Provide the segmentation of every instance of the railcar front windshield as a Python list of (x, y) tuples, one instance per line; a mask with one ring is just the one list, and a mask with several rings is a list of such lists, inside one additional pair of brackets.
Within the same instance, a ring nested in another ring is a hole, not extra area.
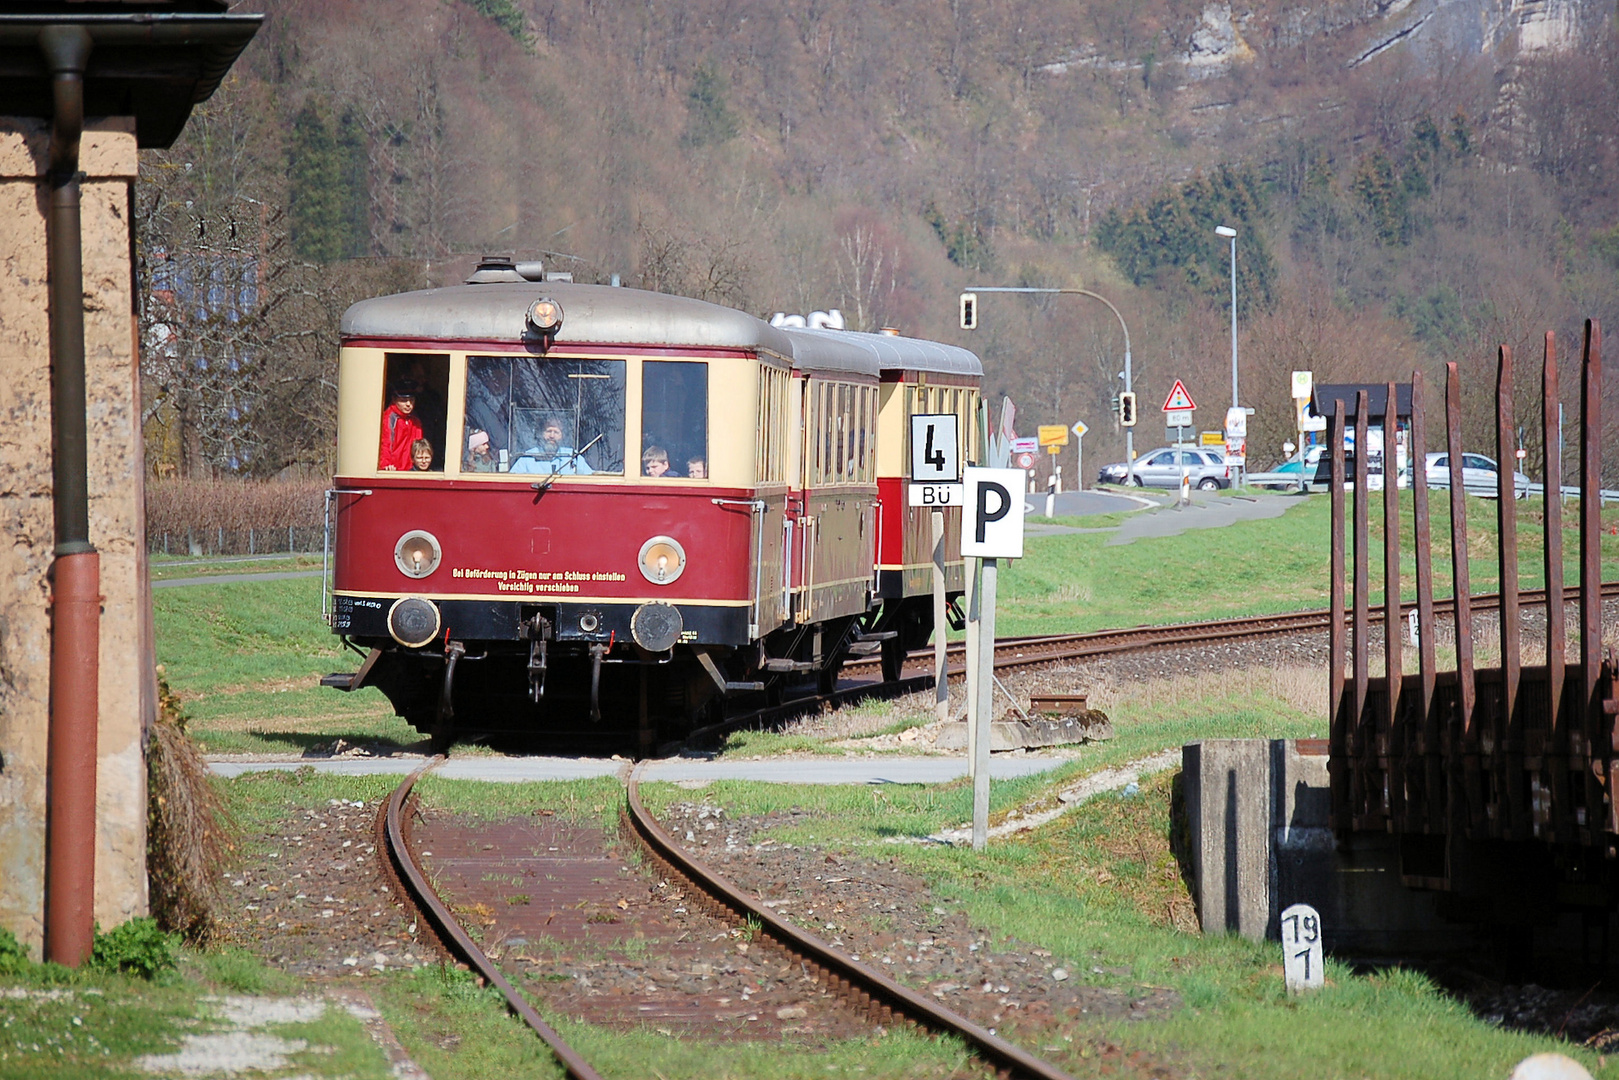
[(463, 441), (463, 471), (577, 475), (601, 474), (620, 475), (624, 472), (625, 362), (621, 360), (553, 360), (531, 357), (469, 356)]

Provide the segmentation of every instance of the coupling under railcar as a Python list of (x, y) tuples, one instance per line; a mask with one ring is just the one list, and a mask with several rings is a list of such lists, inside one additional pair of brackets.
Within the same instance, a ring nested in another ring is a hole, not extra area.
[[(636, 290), (527, 279), (518, 266), (485, 263), (466, 285), (364, 300), (344, 314), (339, 369), (339, 466), (328, 501), (331, 543), (327, 617), (332, 628), (366, 656), (357, 673), (327, 679), (340, 689), (377, 686), (406, 720), (446, 742), (459, 716), (487, 729), (598, 731), (603, 717), (637, 716), (641, 749), (704, 721), (730, 696), (781, 697), (802, 683), (830, 687), (842, 662), (902, 638), (889, 628), (906, 594), (884, 591), (878, 553), (885, 531), (902, 527), (880, 495), (886, 371), (864, 334), (792, 331), (715, 304)], [(963, 379), (982, 370), (966, 350), (886, 338), (883, 348), (911, 361), (937, 364), (942, 348)]]

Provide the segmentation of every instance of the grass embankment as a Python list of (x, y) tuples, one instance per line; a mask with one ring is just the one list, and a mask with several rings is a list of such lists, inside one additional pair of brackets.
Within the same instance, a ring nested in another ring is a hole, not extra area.
[[(1328, 602), (1330, 553), (1330, 504), (1326, 495), (1303, 496), (1281, 517), (1113, 545), (1114, 532), (1027, 538), (1024, 559), (1004, 563), (999, 577), (997, 633), (1005, 635), (1072, 632), (1324, 608)], [(1499, 582), (1496, 501), (1467, 498), (1469, 572), (1474, 593), (1494, 591)], [(1516, 503), (1521, 588), (1543, 586), (1543, 502), (1537, 498)], [(1430, 545), (1436, 596), (1452, 595), (1449, 500), (1442, 493), (1431, 501)], [(1401, 598), (1415, 600), (1415, 543), (1410, 514), (1410, 491), (1401, 491)], [(1373, 492), (1370, 505), (1368, 544), (1373, 604), (1382, 603), (1382, 494)], [(1602, 562), (1605, 579), (1619, 579), (1619, 505), (1603, 511)], [(1563, 515), (1565, 580), (1578, 582), (1578, 504), (1569, 504)], [(1120, 515), (1103, 516), (1060, 520), (1081, 527), (1114, 523)], [(1346, 566), (1353, 568), (1353, 528), (1346, 530)], [(1141, 514), (1175, 514), (1166, 507)]]
[(321, 582), (313, 578), (263, 582), (237, 582), (153, 590), (158, 659), (191, 720), (190, 729), (206, 751), (216, 753), (249, 752), (297, 753), (340, 739), (407, 746), (420, 740), (417, 732), (395, 715), (385, 698), (375, 689), (346, 694), (318, 685), (322, 674), (356, 668), (360, 658), (344, 648), (320, 618)]
[(151, 580), (155, 582), (204, 577), (215, 577), (236, 575), (320, 571), (323, 560), (319, 554), (279, 554), (198, 559), (172, 556), (153, 556), (149, 562)]

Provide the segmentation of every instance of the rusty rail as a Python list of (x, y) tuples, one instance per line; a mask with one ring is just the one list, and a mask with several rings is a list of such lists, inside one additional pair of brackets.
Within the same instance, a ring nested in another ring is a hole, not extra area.
[[(1514, 375), (1512, 350), (1502, 345), (1497, 356), (1495, 411), (1499, 593), (1494, 596), (1502, 664), (1482, 671), (1475, 666), (1472, 612), (1483, 606), (1470, 590), (1460, 377), (1455, 363), (1447, 365), (1445, 393), (1453, 584), (1454, 610), (1456, 667), (1438, 671), (1432, 631), (1440, 604), (1433, 597), (1426, 447), (1425, 389), (1420, 371), (1412, 376), (1409, 417), (1398, 415), (1396, 384), (1356, 392), (1352, 416), (1341, 399), (1334, 403), (1329, 429), (1332, 493), (1330, 620), (1330, 764), (1333, 823), (1341, 832), (1375, 831), (1600, 848), (1606, 856), (1619, 853), (1614, 784), (1615, 659), (1603, 653), (1600, 549), (1601, 381), (1600, 326), (1588, 320), (1582, 356), (1580, 515), (1579, 662), (1568, 664), (1564, 604), (1547, 603), (1547, 663), (1526, 667), (1522, 655), (1522, 608), (1545, 597), (1573, 598), (1563, 583), (1562, 502), (1555, 493), (1546, 499), (1543, 591), (1519, 588)], [(1385, 454), (1391, 457), (1403, 418), (1412, 462), (1411, 507), (1417, 580), (1416, 673), (1406, 674), (1399, 625), (1401, 502), (1392, 467), (1382, 488), (1384, 675), (1370, 679), (1369, 537), (1368, 430), (1374, 415), (1384, 431)], [(1555, 336), (1547, 333), (1543, 357), (1541, 418), (1546, 492), (1562, 488)], [(1352, 421), (1356, 451), (1351, 485), (1343, 445), (1346, 425)], [(1353, 527), (1353, 577), (1346, 588), (1345, 527)]]
[(735, 918), (753, 923), (777, 945), (815, 965), (824, 978), (883, 1016), (900, 1016), (936, 1032), (957, 1036), (1003, 1077), (1042, 1080), (1073, 1080), (1066, 1072), (1012, 1044), (971, 1021), (840, 952), (821, 939), (798, 928), (760, 904), (708, 866), (683, 851), (645, 808), (639, 789), (641, 765), (629, 777), (626, 799), (627, 822), (639, 840), (662, 862)]

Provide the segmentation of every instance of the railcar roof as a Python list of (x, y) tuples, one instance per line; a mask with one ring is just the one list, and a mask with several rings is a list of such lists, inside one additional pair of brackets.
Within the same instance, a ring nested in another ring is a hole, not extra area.
[(877, 376), (881, 370), (898, 368), (982, 375), (982, 365), (971, 351), (930, 341), (848, 331), (778, 328), (745, 312), (695, 299), (627, 288), (555, 282), (496, 282), (408, 292), (357, 302), (344, 313), (340, 328), (344, 338), (511, 342), (532, 340), (525, 318), (530, 303), (544, 295), (561, 303), (564, 318), (555, 342), (562, 345), (592, 343), (730, 348), (767, 351), (793, 363), (800, 370), (845, 372)]
[(820, 358), (826, 356), (828, 367), (832, 358), (854, 353), (862, 354), (874, 360), (879, 370), (908, 370), (982, 376), (983, 370), (980, 359), (968, 349), (932, 341), (882, 334), (826, 329), (782, 328), (793, 341), (793, 357), (800, 368), (820, 366)]
[(627, 288), (555, 282), (465, 284), (391, 295), (358, 302), (346, 311), (339, 326), (344, 337), (503, 342), (519, 343), (533, 339), (525, 320), (529, 305), (542, 295), (555, 299), (563, 307), (563, 322), (555, 341), (560, 344), (603, 343), (765, 349), (791, 359), (793, 346), (780, 330), (744, 312), (699, 300)]

